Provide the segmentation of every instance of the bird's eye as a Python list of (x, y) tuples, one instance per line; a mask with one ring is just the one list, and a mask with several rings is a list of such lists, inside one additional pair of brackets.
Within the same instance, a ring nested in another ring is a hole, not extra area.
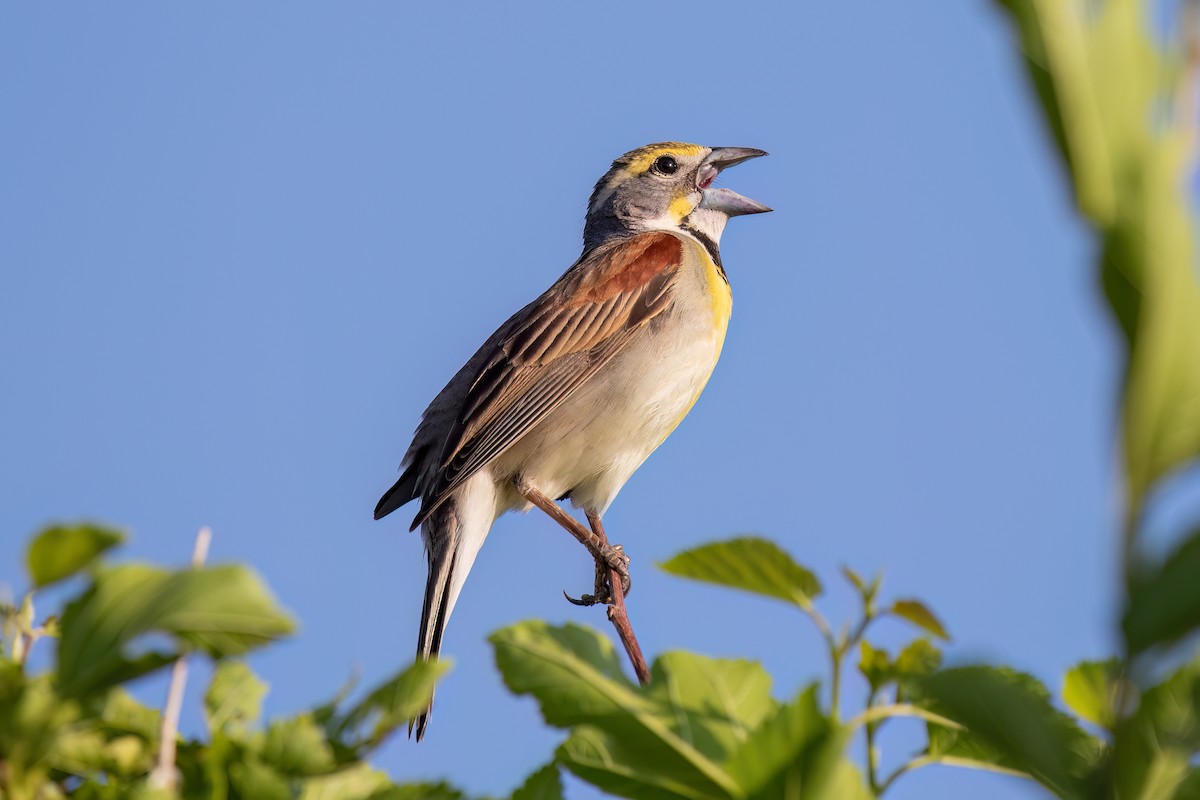
[(678, 165), (677, 161), (672, 156), (664, 155), (655, 160), (654, 167), (656, 171), (665, 175), (671, 175), (678, 171)]

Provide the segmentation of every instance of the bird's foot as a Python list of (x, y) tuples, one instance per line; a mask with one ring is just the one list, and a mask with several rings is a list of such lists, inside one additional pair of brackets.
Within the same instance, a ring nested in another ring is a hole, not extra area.
[(627, 596), (631, 591), (631, 580), (629, 568), (630, 558), (625, 552), (622, 546), (618, 544), (602, 548), (597, 558), (597, 574), (601, 573), (600, 558), (604, 561), (606, 567), (616, 572), (621, 578), (623, 593)]
[(630, 560), (620, 545), (610, 546), (606, 545), (595, 554), (595, 571), (594, 594), (584, 594), (577, 598), (573, 598), (564, 591), (564, 595), (568, 601), (576, 605), (587, 606), (613, 603), (613, 597), (609, 582), (610, 570), (616, 571), (621, 578), (624, 593), (628, 594), (631, 589), (631, 580), (628, 567)]

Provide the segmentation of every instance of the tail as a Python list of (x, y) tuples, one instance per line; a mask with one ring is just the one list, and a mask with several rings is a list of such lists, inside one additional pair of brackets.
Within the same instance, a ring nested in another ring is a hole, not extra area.
[[(496, 517), (495, 490), (489, 473), (482, 470), (465, 483), (423, 523), (422, 530), (429, 566), (417, 646), (417, 657), (423, 659), (435, 658), (439, 654), (446, 625), (478, 552), (487, 536)], [(432, 708), (432, 698), (430, 706), (410, 724), (410, 736), (415, 728), (417, 741), (424, 738)]]

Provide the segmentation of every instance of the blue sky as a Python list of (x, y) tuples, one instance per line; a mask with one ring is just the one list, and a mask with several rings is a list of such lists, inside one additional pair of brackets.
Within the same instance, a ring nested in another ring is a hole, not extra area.
[[(1078, 218), (1024, 79), (1008, 24), (988, 3), (749, 6), (638, 3), (510, 5), (267, 2), (251, 4), (20, 4), (0, 10), (0, 363), (4, 377), (0, 401), (0, 578), (16, 579), (25, 535), (50, 520), (97, 518), (130, 530), (129, 557), (183, 564), (197, 526), (214, 527), (213, 559), (251, 562), (302, 621), (302, 634), (252, 659), (272, 684), (267, 711), (279, 715), (325, 698), (355, 669), (370, 683), (411, 659), (426, 567), (407, 514), (371, 521), (424, 405), (496, 325), (547, 286), (576, 258), (588, 190), (617, 154), (663, 138), (767, 149), (772, 155), (729, 172), (725, 183), (777, 210), (732, 222), (722, 243), (735, 309), (722, 361), (692, 415), (629, 483), (606, 517), (609, 533), (632, 553), (636, 589), (629, 608), (648, 654), (679, 648), (762, 660), (784, 697), (824, 672), (818, 637), (786, 607), (669, 578), (651, 566), (687, 546), (748, 531), (773, 537), (833, 585), (827, 613), (845, 619), (853, 605), (833, 575), (840, 564), (886, 573), (887, 591), (926, 598), (955, 634), (949, 660), (1002, 659), (1057, 686), (1064, 668), (1112, 649), (1115, 390), (1120, 351), (1090, 268), (1095, 246)], [(427, 742), (391, 741), (376, 762), (398, 778), (446, 776), (474, 791), (504, 792), (549, 755), (561, 734), (543, 727), (533, 703), (504, 692), (483, 637), (527, 617), (603, 625), (602, 612), (567, 606), (559, 591), (587, 589), (591, 563), (576, 543), (539, 515), (498, 522), (456, 610), (445, 647), (458, 666), (443, 685)], [(903, 779), (891, 798), (1024, 798), (1036, 791), (1015, 779), (933, 768)], [(192, 683), (185, 725), (195, 728), (202, 670)], [(1178, 492), (1174, 517), (1199, 509), (1195, 492)], [(880, 628), (885, 643), (899, 643), (902, 628)], [(573, 782), (572, 798), (596, 796)]]

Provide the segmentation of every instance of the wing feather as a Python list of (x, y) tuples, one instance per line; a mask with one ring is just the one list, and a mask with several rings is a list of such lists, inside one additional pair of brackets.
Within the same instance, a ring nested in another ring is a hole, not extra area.
[(412, 526), (417, 527), (455, 488), (525, 435), (622, 350), (638, 329), (669, 307), (683, 252), (682, 240), (665, 232), (649, 232), (601, 246), (586, 255), (519, 318), (479, 369), (442, 446), (438, 471), (423, 493), (422, 508)]

